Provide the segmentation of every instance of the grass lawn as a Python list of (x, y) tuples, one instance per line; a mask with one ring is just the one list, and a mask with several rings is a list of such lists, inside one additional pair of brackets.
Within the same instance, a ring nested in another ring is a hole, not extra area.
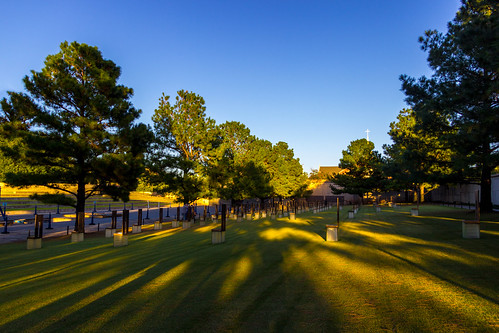
[(229, 221), (225, 244), (211, 245), (211, 231), (213, 225), (186, 230), (174, 229), (130, 235), (128, 247), (113, 248), (111, 239), (96, 237), (72, 244), (67, 240), (44, 241), (42, 249), (27, 251), (24, 243), (0, 245), (0, 332), (96, 331), (105, 332), (241, 331), (358, 332), (400, 331), (405, 332), (499, 332), (499, 216), (483, 216), (481, 239), (461, 239), (461, 218), (469, 218), (466, 210), (432, 206), (421, 206), (419, 217), (411, 217), (408, 206), (394, 209), (386, 208), (377, 215), (372, 207), (363, 207), (353, 220), (344, 220), (347, 210), (343, 210), (339, 242), (325, 242), (325, 225), (335, 222), (336, 211), (301, 214), (295, 222), (285, 219), (238, 223)]

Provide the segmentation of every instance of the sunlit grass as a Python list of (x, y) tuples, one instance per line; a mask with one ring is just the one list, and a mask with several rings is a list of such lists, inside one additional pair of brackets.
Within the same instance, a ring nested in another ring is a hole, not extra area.
[(217, 224), (211, 224), (186, 230), (179, 228), (154, 231), (147, 225), (147, 232), (129, 235), (129, 247), (113, 248), (112, 240), (98, 237), (72, 244), (67, 240), (44, 240), (43, 249), (27, 251), (24, 243), (0, 245), (0, 332), (81, 331), (97, 332), (106, 331), (306, 331), (313, 332), (328, 331), (399, 331), (466, 332), (499, 330), (499, 288), (496, 280), (499, 275), (499, 220), (497, 215), (483, 215), (481, 239), (461, 239), (461, 221), (474, 213), (465, 210), (423, 205), (420, 217), (410, 217), (409, 206), (395, 209), (385, 207), (381, 213), (375, 213), (373, 207), (363, 207), (353, 220), (346, 219), (347, 208), (341, 212), (339, 242), (325, 242), (325, 225), (336, 223), (336, 211), (300, 215), (295, 222), (288, 219), (229, 222), (225, 244), (211, 245), (211, 230)]

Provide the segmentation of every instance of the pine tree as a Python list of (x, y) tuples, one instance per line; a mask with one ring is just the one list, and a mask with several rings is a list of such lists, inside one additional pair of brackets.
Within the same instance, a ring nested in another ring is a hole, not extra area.
[(95, 47), (75, 42), (63, 42), (60, 46), (60, 53), (46, 57), (44, 68), (39, 72), (34, 71), (23, 79), (26, 93), (8, 92), (9, 98), (1, 100), (0, 131), (3, 154), (35, 169), (15, 171), (5, 174), (6, 183), (15, 186), (42, 185), (57, 190), (59, 194), (36, 195), (36, 199), (49, 203), (57, 203), (74, 206), (77, 212), (84, 212), (86, 199), (97, 193), (108, 194), (114, 199), (128, 201), (130, 191), (136, 187), (138, 178), (143, 171), (143, 155), (148, 146), (151, 135), (147, 126), (135, 123), (141, 112), (133, 107), (130, 101), (134, 90), (117, 83), (122, 70), (110, 60), (104, 59), (100, 51)]
[(448, 32), (444, 34), (437, 31), (428, 31), (420, 39), (423, 50), (428, 52), (428, 63), (433, 72), (431, 78), (423, 77), (417, 80), (405, 75), (401, 76), (402, 89), (407, 96), (406, 100), (414, 111), (417, 119), (426, 130), (438, 136), (439, 133), (452, 132), (453, 134), (444, 138), (449, 146), (457, 153), (454, 159), (454, 169), (466, 175), (468, 181), (479, 180), (481, 188), (481, 210), (492, 211), (491, 190), (491, 173), (499, 164), (499, 89), (498, 74), (499, 66), (499, 3), (495, 0), (470, 0), (464, 1), (454, 20), (450, 22)]

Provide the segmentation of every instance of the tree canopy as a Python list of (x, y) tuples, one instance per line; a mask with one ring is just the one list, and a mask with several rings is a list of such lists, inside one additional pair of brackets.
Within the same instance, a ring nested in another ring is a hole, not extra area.
[(282, 198), (299, 197), (304, 194), (307, 186), (307, 176), (304, 172), (298, 158), (295, 158), (293, 150), (289, 148), (288, 144), (284, 142), (277, 142), (269, 151), (268, 149), (264, 160), (271, 177), (270, 184), (273, 189), (274, 195)]
[(231, 199), (239, 202), (245, 199), (254, 198), (264, 198), (270, 196), (272, 192), (272, 188), (269, 183), (270, 179), (270, 175), (264, 167), (255, 160), (252, 150), (258, 139), (250, 134), (250, 130), (243, 124), (235, 121), (228, 121), (217, 126), (218, 132), (218, 142), (211, 153), (207, 168), (207, 172), (213, 194), (224, 199)]
[(207, 193), (207, 183), (204, 174), (204, 168), (216, 137), (215, 121), (206, 116), (206, 108), (204, 98), (192, 92), (181, 90), (177, 92), (175, 104), (170, 104), (169, 97), (163, 94), (159, 101), (159, 105), (153, 116), (154, 127), (156, 139), (150, 157), (150, 181), (158, 192), (169, 192), (175, 194), (178, 202), (190, 204)]
[[(38, 198), (45, 202), (73, 204), (78, 212), (84, 211), (85, 199), (96, 193), (105, 193), (116, 199), (128, 200), (130, 191), (136, 187), (138, 177), (143, 171), (143, 155), (151, 135), (146, 125), (134, 123), (142, 111), (133, 107), (130, 101), (134, 90), (117, 83), (121, 73), (121, 69), (110, 60), (105, 59), (97, 48), (85, 44), (63, 42), (60, 46), (60, 53), (46, 57), (44, 68), (39, 72), (34, 71), (23, 79), (26, 93), (8, 92), (9, 98), (1, 101), (2, 112), (0, 116), (0, 135), (4, 138), (1, 149), (4, 154), (31, 167), (37, 167), (36, 173), (29, 170), (6, 173), (6, 182), (13, 186), (42, 185), (72, 195), (74, 200), (60, 195), (45, 195)], [(70, 190), (69, 185), (77, 185), (77, 191)]]
[(375, 147), (373, 143), (365, 139), (359, 139), (351, 142), (346, 150), (342, 150), (342, 158), (340, 159), (339, 168), (346, 169), (346, 173), (339, 173), (331, 176), (330, 180), (334, 183), (330, 186), (333, 193), (338, 194), (345, 193), (356, 194), (363, 198), (364, 193), (373, 192), (382, 192), (385, 188), (386, 180), (383, 171), (383, 161), (380, 153), (374, 150)]
[(492, 210), (491, 193), (491, 171), (499, 165), (499, 103), (499, 85), (498, 81), (499, 59), (499, 3), (494, 0), (469, 0), (462, 2), (462, 6), (453, 21), (449, 23), (448, 32), (444, 34), (434, 30), (426, 31), (425, 36), (420, 38), (423, 50), (428, 52), (428, 63), (433, 72), (431, 78), (423, 77), (416, 79), (405, 75), (401, 75), (402, 89), (407, 96), (406, 100), (414, 111), (417, 120), (425, 130), (442, 137), (455, 153), (453, 169), (460, 172), (470, 180), (479, 179), (481, 187), (481, 207), (485, 210)]
[[(436, 136), (433, 132), (422, 129), (417, 126), (416, 118), (414, 112), (410, 109), (402, 109), (397, 117), (397, 121), (390, 124), (390, 131), (388, 132), (394, 144), (382, 146), (387, 157), (385, 167), (385, 173), (392, 178), (391, 184), (395, 184), (394, 189), (405, 189), (416, 188), (419, 195), (418, 202), (420, 201), (420, 191), (421, 187), (429, 189), (434, 187), (434, 184), (448, 180), (454, 175), (453, 171), (451, 167), (453, 153), (441, 140), (441, 136)], [(445, 135), (448, 133), (441, 133)]]

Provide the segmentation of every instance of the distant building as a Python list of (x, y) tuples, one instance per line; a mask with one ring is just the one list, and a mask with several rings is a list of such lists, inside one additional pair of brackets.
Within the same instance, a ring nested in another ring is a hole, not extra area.
[(327, 178), (335, 174), (341, 174), (348, 171), (337, 166), (320, 166), (318, 171), (319, 175), (322, 179), (317, 181), (314, 185), (313, 192), (309, 199), (309, 200), (314, 201), (324, 201), (335, 202), (339, 198), (341, 204), (349, 204), (360, 201), (360, 196), (344, 193), (338, 195), (333, 193), (330, 187), (333, 183)]
[(331, 176), (338, 173), (343, 173), (347, 170), (341, 168), (338, 166), (319, 166), (319, 173), (324, 175)]

